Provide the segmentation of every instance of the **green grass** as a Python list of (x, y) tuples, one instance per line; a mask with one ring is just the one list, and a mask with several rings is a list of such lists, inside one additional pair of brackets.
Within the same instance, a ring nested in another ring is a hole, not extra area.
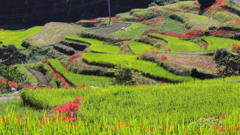
[[(4, 43), (1, 43), (6, 46), (11, 44), (16, 46), (17, 49), (26, 49), (20, 45), (22, 45), (22, 41), (34, 35), (44, 28), (41, 26), (36, 26), (34, 27), (33, 27), (25, 31), (15, 31), (13, 32), (9, 31), (3, 32), (5, 31), (0, 31), (0, 41)], [(6, 36), (3, 36), (5, 32), (6, 34), (7, 32)]]
[(83, 42), (91, 44), (92, 45), (88, 48), (92, 51), (95, 52), (108, 53), (113, 54), (117, 54), (121, 51), (120, 50), (119, 46), (117, 46), (109, 45), (104, 42), (88, 38), (83, 38), (79, 37), (76, 35), (68, 35), (64, 37), (67, 38), (65, 39), (71, 40)]
[(132, 41), (128, 41), (127, 44), (130, 48), (134, 54), (140, 54), (151, 51), (157, 51), (157, 48), (152, 46), (148, 44), (138, 42)]
[(230, 49), (230, 47), (231, 47), (233, 43), (239, 43), (239, 41), (237, 40), (223, 38), (217, 37), (202, 37), (202, 40), (206, 41), (208, 44), (208, 49), (206, 50), (215, 50), (219, 48), (225, 48)]
[(167, 42), (168, 43), (167, 48), (170, 48), (172, 52), (187, 51), (201, 51), (201, 49), (199, 45), (193, 42), (182, 40), (181, 41), (178, 37), (168, 36), (152, 33), (149, 33), (151, 34), (148, 34), (148, 36), (161, 39)]
[(146, 29), (151, 28), (151, 26), (146, 25), (139, 22), (140, 23), (133, 23), (124, 30), (120, 30), (116, 32), (105, 35), (108, 36), (112, 36), (118, 38), (134, 38), (142, 34), (143, 34)]
[(67, 71), (58, 60), (54, 59), (49, 59), (48, 61), (52, 68), (62, 75), (67, 81), (76, 86), (82, 85), (91, 86), (98, 86), (109, 85), (110, 81), (110, 78), (106, 77), (95, 76), (87, 75), (76, 74), (71, 72)]
[(130, 64), (132, 68), (136, 70), (141, 72), (146, 75), (154, 78), (161, 79), (168, 82), (168, 81), (179, 82), (184, 82), (193, 81), (193, 78), (189, 77), (179, 76), (173, 74), (167, 71), (155, 63), (149, 62), (148, 61), (136, 60), (137, 57), (132, 55), (122, 55), (104, 54), (85, 53), (84, 53), (82, 57), (85, 60), (89, 63), (96, 64), (106, 64), (110, 65), (111, 64), (116, 65), (128, 63)]

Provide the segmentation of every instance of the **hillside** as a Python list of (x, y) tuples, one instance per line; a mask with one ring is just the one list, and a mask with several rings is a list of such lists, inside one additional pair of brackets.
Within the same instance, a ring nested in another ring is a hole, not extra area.
[[(0, 58), (2, 64), (0, 68), (0, 114), (0, 134), (23, 133), (27, 131), (31, 134), (46, 133), (73, 134), (178, 134), (239, 134), (239, 84), (240, 80), (239, 71), (228, 77), (224, 73), (226, 68), (232, 66), (227, 58), (220, 62), (229, 62), (228, 65), (219, 66), (219, 59), (224, 57), (239, 58), (240, 29), (239, 25), (240, 6), (237, 0), (218, 0), (211, 5), (201, 10), (201, 5), (196, 1), (183, 1), (171, 4), (159, 6), (155, 4), (146, 8), (136, 8), (124, 13), (119, 13), (110, 19), (106, 17), (100, 17), (87, 20), (80, 20), (75, 23), (49, 22), (42, 26), (36, 26), (28, 29), (14, 30), (0, 30)], [(20, 92), (20, 100), (10, 94)], [(240, 69), (239, 65), (235, 65), (236, 69)], [(11, 133), (7, 129), (12, 126)]]

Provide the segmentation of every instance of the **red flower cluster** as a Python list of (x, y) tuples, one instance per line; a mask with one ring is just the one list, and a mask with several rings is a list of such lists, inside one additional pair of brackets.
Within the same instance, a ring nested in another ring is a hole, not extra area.
[(92, 20), (88, 20), (91, 21), (95, 21), (97, 19), (90, 19)]
[(166, 55), (162, 54), (161, 56), (162, 60), (167, 60), (168, 57)]
[(70, 84), (68, 84), (64, 78), (58, 73), (52, 69), (50, 65), (47, 64), (47, 66), (51, 71), (51, 73), (47, 74), (47, 76), (49, 79), (54, 78), (55, 75), (59, 81), (60, 81), (62, 86), (65, 88), (70, 86)]
[(223, 3), (223, 0), (220, 0), (216, 2), (212, 5), (219, 5)]
[(194, 37), (201, 36), (203, 34), (204, 30), (200, 29), (190, 29), (184, 33), (187, 35), (192, 35)]
[(151, 12), (158, 13), (162, 12), (154, 8), (150, 9), (153, 11)]
[(73, 116), (76, 111), (77, 111), (79, 106), (81, 103), (81, 101), (86, 100), (86, 97), (75, 97), (75, 99), (74, 100), (63, 105), (61, 105), (57, 107), (56, 106), (52, 112), (55, 114), (59, 114), (67, 117), (67, 120), (71, 120), (71, 121), (75, 120), (75, 116)]
[(48, 62), (48, 60), (42, 60), (43, 64), (44, 63)]
[(143, 15), (132, 15), (135, 17), (139, 18), (143, 18), (145, 16)]
[(156, 17), (150, 20), (146, 20), (140, 21), (143, 23), (153, 27), (157, 27), (157, 26), (161, 25), (161, 23), (160, 19), (164, 17), (165, 16), (160, 16)]
[(120, 19), (121, 18), (114, 17), (110, 19), (113, 21), (119, 21)]
[(231, 48), (232, 50), (233, 51), (240, 50), (240, 46), (238, 46), (238, 43), (233, 43)]

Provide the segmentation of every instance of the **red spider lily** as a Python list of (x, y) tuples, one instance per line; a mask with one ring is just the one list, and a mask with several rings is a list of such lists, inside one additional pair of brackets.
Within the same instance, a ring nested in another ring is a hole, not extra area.
[(219, 5), (223, 3), (223, 0), (220, 0), (216, 2), (212, 5)]
[(119, 21), (120, 19), (121, 18), (114, 17), (110, 19), (113, 21)]
[(168, 57), (166, 55), (162, 54), (161, 56), (162, 60), (167, 60)]
[(119, 123), (118, 125), (117, 123), (117, 128), (122, 128), (123, 127), (128, 128), (130, 126), (127, 124)]
[(43, 64), (44, 63), (48, 62), (48, 60), (42, 60)]

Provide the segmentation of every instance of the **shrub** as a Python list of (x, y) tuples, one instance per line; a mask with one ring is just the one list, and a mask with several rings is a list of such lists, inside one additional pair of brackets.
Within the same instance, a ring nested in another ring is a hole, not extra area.
[(66, 46), (61, 44), (55, 44), (53, 45), (54, 49), (55, 49), (66, 54), (70, 55), (74, 54), (74, 49), (71, 47)]

